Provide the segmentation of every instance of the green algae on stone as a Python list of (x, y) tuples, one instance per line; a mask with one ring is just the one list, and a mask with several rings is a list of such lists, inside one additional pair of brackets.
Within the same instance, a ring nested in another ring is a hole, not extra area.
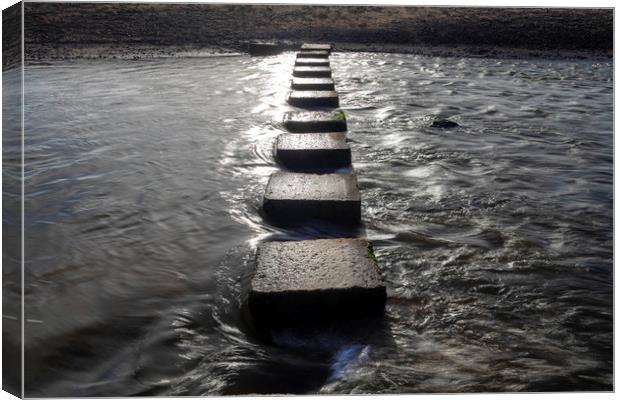
[(379, 266), (378, 261), (375, 254), (374, 253), (374, 249), (373, 251), (372, 246), (369, 245), (367, 249), (368, 253), (368, 255), (378, 273), (381, 273), (381, 269)]

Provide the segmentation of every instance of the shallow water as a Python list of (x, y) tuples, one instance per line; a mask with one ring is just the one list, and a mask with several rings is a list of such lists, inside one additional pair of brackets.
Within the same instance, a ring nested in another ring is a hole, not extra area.
[[(332, 66), (343, 109), (347, 112), (354, 165), (362, 192), (363, 233), (372, 241), (389, 289), (385, 320), (364, 322), (345, 331), (336, 326), (312, 333), (278, 332), (270, 346), (258, 338), (243, 320), (240, 310), (257, 243), (269, 239), (298, 239), (338, 235), (332, 227), (315, 226), (291, 232), (268, 225), (260, 215), (261, 197), (269, 175), (277, 170), (271, 149), (280, 127), (294, 54), (263, 58), (238, 56), (134, 61), (80, 61), (27, 66), (25, 73), (26, 174), (26, 395), (31, 396), (191, 395), (262, 393), (339, 393), (608, 390), (612, 388), (612, 64), (598, 61), (513, 60), (440, 58), (378, 53), (334, 53)], [(428, 127), (434, 116), (449, 117), (461, 125), (448, 131)]]

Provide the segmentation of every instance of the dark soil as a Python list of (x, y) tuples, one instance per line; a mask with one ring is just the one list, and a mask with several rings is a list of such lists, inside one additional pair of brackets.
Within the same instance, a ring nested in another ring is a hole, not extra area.
[(611, 57), (613, 53), (613, 9), (607, 9), (423, 7), (327, 6), (280, 5), (154, 4), (35, 3), (26, 2), (25, 7), (25, 57), (27, 61), (61, 58), (86, 57), (118, 57), (133, 58), (182, 55), (205, 52), (245, 52), (250, 40), (272, 40), (295, 49), (303, 41), (333, 42), (337, 50), (410, 52), (434, 55), (517, 56)]

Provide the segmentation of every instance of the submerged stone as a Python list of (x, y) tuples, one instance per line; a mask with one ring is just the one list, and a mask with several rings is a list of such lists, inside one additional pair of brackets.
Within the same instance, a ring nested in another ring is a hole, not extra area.
[(311, 50), (307, 51), (303, 50), (299, 52), (298, 52), (296, 57), (299, 58), (328, 58), (329, 56), (329, 51), (321, 50)]
[(292, 326), (318, 320), (349, 319), (363, 316), (380, 315), (384, 310), (386, 299), (386, 289), (372, 250), (365, 239), (322, 239), (302, 241), (268, 242), (259, 245), (256, 256), (256, 271), (251, 281), (248, 299), (248, 308), (256, 325), (265, 328)]
[(459, 126), (459, 124), (453, 121), (447, 119), (441, 118), (437, 118), (432, 122), (431, 127), (437, 128), (446, 129), (457, 127)]
[(300, 107), (330, 107), (335, 108), (339, 106), (339, 99), (338, 94), (334, 91), (312, 91), (305, 90), (301, 91), (291, 91), (286, 101), (293, 106)]
[(349, 145), (345, 142), (346, 134), (343, 132), (335, 132), (333, 133), (284, 134), (278, 136), (276, 144), (276, 159), (285, 167), (292, 170), (310, 171), (311, 170), (332, 170), (347, 167), (351, 165), (351, 151)]
[(335, 85), (333, 79), (329, 78), (293, 78), (291, 85), (292, 88), (296, 90), (335, 90)]
[(264, 194), (263, 209), (266, 214), (274, 220), (286, 223), (298, 223), (314, 219), (324, 219), (350, 225), (359, 224), (361, 217), (361, 199), (355, 174), (317, 174), (282, 172), (277, 172), (271, 175)]
[(331, 73), (331, 68), (326, 66), (296, 66), (293, 70), (293, 77), (324, 77), (331, 78), (332, 74)]
[(290, 132), (295, 133), (332, 132), (343, 132), (347, 130), (347, 124), (345, 114), (339, 109), (334, 111), (295, 112), (289, 112), (285, 113), (283, 123), (284, 127)]
[(295, 60), (295, 66), (330, 66), (330, 63), (329, 59), (321, 58), (299, 58)]
[(333, 46), (330, 44), (307, 43), (303, 43), (301, 47), (302, 52), (303, 51), (327, 51), (331, 53)]

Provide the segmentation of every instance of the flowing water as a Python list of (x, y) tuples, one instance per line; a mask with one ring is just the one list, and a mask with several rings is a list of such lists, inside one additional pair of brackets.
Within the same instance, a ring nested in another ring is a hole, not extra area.
[[(26, 394), (30, 396), (195, 395), (263, 393), (345, 393), (606, 390), (612, 389), (613, 70), (611, 62), (448, 58), (372, 53), (334, 53), (331, 59), (342, 108), (347, 113), (354, 166), (362, 192), (363, 233), (372, 241), (389, 290), (385, 317), (379, 324), (362, 322), (353, 335), (335, 328), (302, 336), (292, 332), (278, 332), (270, 345), (253, 334), (240, 311), (257, 243), (275, 238), (292, 240), (336, 235), (331, 229), (284, 230), (267, 224), (261, 216), (261, 198), (269, 175), (278, 170), (271, 152), (285, 106), (294, 53), (264, 58), (236, 56), (134, 61), (112, 60), (63, 62), (25, 67), (25, 205)], [(445, 130), (429, 127), (434, 116), (449, 117), (461, 126)], [(5, 143), (5, 152), (15, 151), (17, 143)]]

